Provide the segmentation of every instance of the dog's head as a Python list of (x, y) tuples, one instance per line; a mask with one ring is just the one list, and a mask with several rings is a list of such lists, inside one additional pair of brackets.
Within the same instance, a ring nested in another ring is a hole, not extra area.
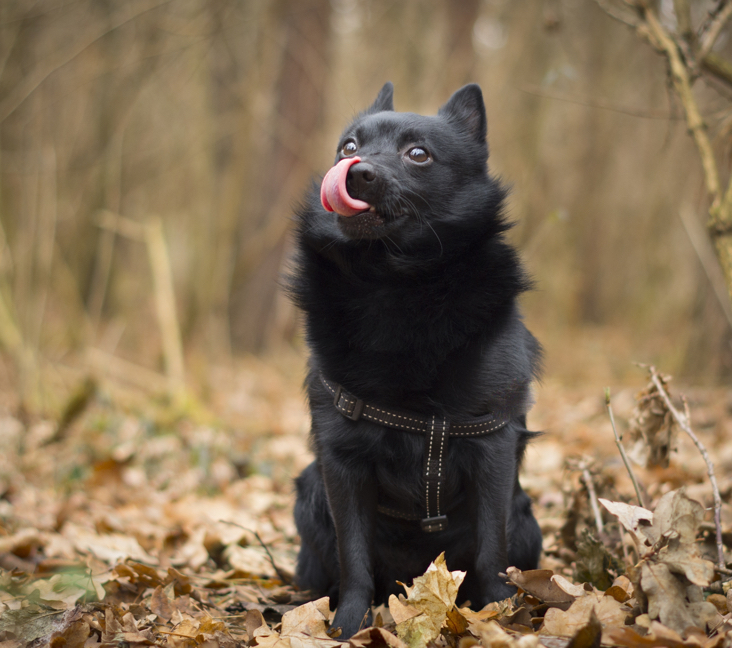
[(477, 84), (468, 85), (455, 92), (435, 117), (395, 112), (393, 106), (393, 85), (387, 82), (370, 108), (360, 114), (344, 131), (338, 144), (334, 167), (326, 175), (321, 186), (321, 201), (324, 209), (330, 212), (342, 237), (351, 242), (387, 239), (399, 244), (431, 239), (439, 242), (442, 232), (480, 220), (491, 219), (496, 222), (504, 192), (487, 172), (486, 116), (482, 93)]

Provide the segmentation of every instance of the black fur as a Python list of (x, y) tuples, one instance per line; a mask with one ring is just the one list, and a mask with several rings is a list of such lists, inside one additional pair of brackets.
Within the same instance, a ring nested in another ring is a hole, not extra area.
[[(290, 291), (304, 314), (311, 359), (307, 387), (312, 415), (312, 442), (317, 459), (297, 480), (296, 523), (303, 541), (297, 571), (298, 586), (329, 597), (338, 608), (334, 622), (346, 639), (358, 630), (373, 601), (382, 602), (401, 589), (395, 581), (410, 583), (444, 550), (449, 568), (468, 571), (459, 596), (477, 608), (515, 592), (497, 575), (511, 564), (525, 570), (537, 567), (542, 536), (516, 476), (528, 438), (525, 416), (530, 406), (530, 383), (537, 375), (541, 348), (523, 324), (515, 300), (529, 285), (516, 254), (503, 236), (508, 226), (501, 212), (506, 191), (487, 171), (486, 112), (478, 85), (462, 87), (433, 117), (393, 112), (391, 83), (387, 83), (372, 106), (358, 116), (342, 135), (335, 162), (343, 158), (343, 143), (354, 141), (361, 161), (351, 167), (348, 179), (349, 194), (374, 206), (377, 211), (343, 218), (322, 209), (316, 184), (298, 212), (296, 267), (290, 279)], [(400, 521), (377, 512), (377, 502), (410, 510), (423, 505), (424, 436), (385, 428), (365, 420), (349, 421), (334, 409), (332, 398), (318, 379), (319, 371), (368, 403), (462, 419), (493, 412), (510, 416), (511, 422), (497, 433), (475, 438), (451, 438), (448, 445), (446, 501), (449, 529), (436, 533), (422, 533), (418, 522)]]

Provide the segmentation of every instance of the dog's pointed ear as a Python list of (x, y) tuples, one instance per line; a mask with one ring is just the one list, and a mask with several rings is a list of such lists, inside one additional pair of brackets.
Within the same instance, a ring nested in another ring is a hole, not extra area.
[(438, 114), (444, 117), (449, 121), (458, 125), (476, 140), (485, 144), (487, 133), (487, 119), (481, 88), (476, 84), (469, 84), (458, 90), (452, 95), (445, 105), (439, 109)]
[(386, 82), (380, 91), (374, 102), (365, 112), (370, 114), (385, 111), (394, 111), (393, 100), (393, 86), (392, 82)]

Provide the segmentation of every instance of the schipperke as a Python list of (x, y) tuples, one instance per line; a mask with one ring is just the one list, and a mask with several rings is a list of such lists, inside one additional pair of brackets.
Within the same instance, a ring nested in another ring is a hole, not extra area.
[(521, 321), (516, 298), (530, 286), (516, 253), (503, 236), (509, 226), (502, 212), (507, 191), (487, 171), (486, 112), (480, 87), (470, 84), (457, 91), (434, 117), (393, 111), (393, 84), (386, 83), (373, 104), (348, 125), (338, 144), (335, 164), (318, 187), (315, 183), (297, 213), (296, 254), (288, 288), (305, 316), (306, 335), (311, 354), (306, 385), (312, 416), (312, 445), (317, 458), (297, 480), (296, 522), (302, 541), (296, 576), (298, 585), (316, 595), (329, 595), (345, 640), (367, 622), (370, 605), (402, 590), (396, 582), (410, 583), (444, 550), (449, 568), (468, 572), (459, 596), (477, 609), (516, 592), (498, 575), (511, 565), (524, 569), (536, 568), (541, 546), (541, 534), (517, 475), (529, 434), (525, 417), (531, 403), (530, 384), (539, 372), (540, 347)]

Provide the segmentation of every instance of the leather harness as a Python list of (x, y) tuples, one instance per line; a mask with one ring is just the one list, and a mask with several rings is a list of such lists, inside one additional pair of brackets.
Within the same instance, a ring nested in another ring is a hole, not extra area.
[(446, 456), (448, 437), (474, 437), (487, 435), (504, 427), (510, 421), (509, 417), (502, 418), (492, 414), (462, 421), (452, 421), (447, 418), (419, 414), (407, 411), (386, 408), (369, 404), (347, 391), (340, 385), (327, 379), (320, 373), (320, 379), (324, 386), (333, 396), (333, 403), (338, 412), (350, 420), (357, 421), (362, 418), (386, 427), (407, 432), (426, 435), (425, 444), (425, 460), (423, 472), (426, 516), (409, 512), (404, 512), (379, 505), (378, 510), (382, 514), (401, 519), (414, 521), (419, 520), (423, 531), (428, 532), (444, 531), (447, 527), (447, 516), (443, 512), (440, 498), (446, 482), (446, 472), (444, 462)]

